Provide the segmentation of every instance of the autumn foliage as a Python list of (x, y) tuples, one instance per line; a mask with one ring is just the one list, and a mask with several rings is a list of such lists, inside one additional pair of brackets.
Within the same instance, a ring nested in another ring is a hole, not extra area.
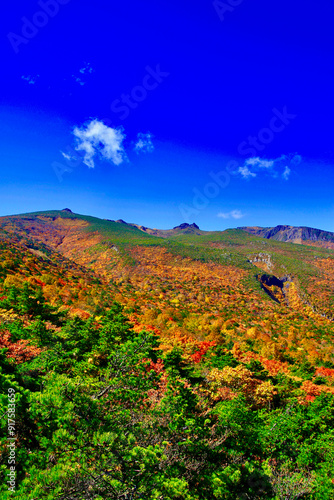
[(11, 336), (10, 332), (6, 331), (2, 331), (0, 334), (0, 349), (6, 349), (6, 356), (11, 359), (12, 359), (17, 363), (22, 363), (30, 360), (39, 355), (41, 351), (41, 349), (35, 346), (31, 345), (29, 340), (25, 340), (21, 339), (16, 342), (11, 342)]
[[(128, 225), (57, 212), (0, 219), (0, 339), (1, 361), (0, 380), (5, 396), (10, 386), (19, 394), (18, 485), (21, 498), (51, 498), (55, 491), (59, 498), (156, 498), (195, 500), (249, 498), (269, 500), (284, 498), (331, 499), (334, 476), (332, 434), (334, 402), (333, 316), (332, 312), (334, 255), (332, 249), (289, 245), (279, 242), (263, 241), (236, 230), (220, 234), (174, 235), (170, 238), (156, 238)], [(6, 473), (7, 429), (2, 427), (0, 474)]]

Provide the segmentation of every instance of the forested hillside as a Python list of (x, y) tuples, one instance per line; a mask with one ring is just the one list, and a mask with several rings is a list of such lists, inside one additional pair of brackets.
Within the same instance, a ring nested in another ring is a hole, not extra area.
[[(67, 210), (0, 218), (0, 271), (1, 499), (176, 499), (195, 500), (214, 499), (321, 500), (334, 498), (334, 315), (334, 249), (265, 239), (241, 230), (218, 232), (190, 231), (180, 226), (159, 236), (136, 226), (74, 214)], [(14, 441), (15, 475), (8, 476)], [(14, 479), (15, 491), (8, 491), (9, 481)]]

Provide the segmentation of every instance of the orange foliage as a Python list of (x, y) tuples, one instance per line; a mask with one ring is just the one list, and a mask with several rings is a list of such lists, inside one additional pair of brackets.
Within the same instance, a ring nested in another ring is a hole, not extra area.
[(72, 306), (69, 310), (70, 317), (71, 316), (77, 316), (81, 319), (88, 319), (91, 315), (90, 313), (79, 308), (72, 308)]
[(318, 376), (329, 377), (334, 377), (334, 369), (327, 368), (323, 367), (319, 367), (316, 371), (316, 375)]
[(193, 354), (192, 353), (191, 357), (194, 362), (195, 363), (199, 363), (202, 359), (202, 358), (207, 352), (210, 348), (216, 345), (216, 342), (214, 341), (208, 342), (210, 341), (201, 341), (203, 342), (199, 342), (198, 345), (199, 349)]
[(305, 395), (304, 401), (303, 402), (303, 398), (299, 398), (300, 403), (306, 402), (310, 402), (314, 401), (315, 398), (321, 394), (321, 392), (329, 392), (334, 393), (334, 389), (332, 389), (326, 386), (320, 386), (315, 384), (308, 380), (305, 380), (301, 386), (301, 390), (304, 391)]
[(22, 339), (14, 343), (10, 341), (11, 336), (10, 332), (6, 331), (0, 333), (0, 349), (6, 348), (8, 349), (6, 353), (7, 358), (15, 359), (16, 362), (19, 363), (25, 362), (30, 360), (41, 352), (41, 349), (35, 346), (29, 345), (29, 340), (24, 340)]

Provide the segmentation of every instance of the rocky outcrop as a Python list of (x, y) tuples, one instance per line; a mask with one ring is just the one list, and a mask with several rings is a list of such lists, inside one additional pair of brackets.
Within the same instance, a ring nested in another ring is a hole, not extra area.
[[(248, 257), (249, 262), (261, 268), (266, 267), (269, 272), (272, 269), (274, 265), (272, 261), (271, 255), (266, 253), (261, 252), (257, 254), (249, 256)], [(263, 265), (259, 264), (264, 264), (264, 267)]]

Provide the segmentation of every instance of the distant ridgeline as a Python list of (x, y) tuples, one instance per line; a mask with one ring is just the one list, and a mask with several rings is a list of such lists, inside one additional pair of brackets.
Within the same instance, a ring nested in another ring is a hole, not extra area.
[(300, 243), (304, 241), (319, 242), (334, 242), (334, 233), (308, 227), (296, 227), (284, 225), (277, 225), (279, 226), (266, 228), (254, 227), (240, 227), (239, 229), (246, 231), (257, 236), (269, 239), (274, 239), (278, 241), (291, 242), (296, 242)]

